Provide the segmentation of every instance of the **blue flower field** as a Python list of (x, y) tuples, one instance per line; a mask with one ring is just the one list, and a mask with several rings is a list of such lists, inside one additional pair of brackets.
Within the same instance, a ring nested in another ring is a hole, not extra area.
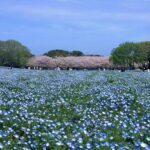
[(146, 72), (140, 72), (128, 71), (124, 72), (112, 71), (47, 71), (16, 69), (0, 69), (0, 149), (7, 150), (21, 150), (19, 149), (28, 150), (97, 150), (150, 150), (150, 73)]

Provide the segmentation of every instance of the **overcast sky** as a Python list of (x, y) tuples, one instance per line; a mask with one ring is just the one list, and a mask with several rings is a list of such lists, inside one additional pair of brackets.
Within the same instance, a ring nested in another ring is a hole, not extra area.
[(112, 49), (122, 42), (129, 41), (139, 41), (150, 40), (150, 0), (0, 0), (0, 40), (14, 39), (19, 41), (25, 45), (35, 54), (41, 54), (49, 50), (54, 49), (80, 50), (87, 54), (95, 54), (110, 55)]

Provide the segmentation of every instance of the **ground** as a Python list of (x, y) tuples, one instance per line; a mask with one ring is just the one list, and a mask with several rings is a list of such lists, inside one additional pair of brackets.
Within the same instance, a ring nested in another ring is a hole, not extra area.
[(143, 149), (147, 150), (150, 149), (150, 73), (146, 72), (140, 72), (128, 71), (124, 72), (112, 71), (45, 71), (17, 69), (0, 69), (0, 149), (8, 150), (9, 149), (25, 149), (23, 150), (32, 149), (53, 149), (63, 150), (68, 149), (75, 149), (80, 150), (84, 149), (105, 150), (114, 150)]

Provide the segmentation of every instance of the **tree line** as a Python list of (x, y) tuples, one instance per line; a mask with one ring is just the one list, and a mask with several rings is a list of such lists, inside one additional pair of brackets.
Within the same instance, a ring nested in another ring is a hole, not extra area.
[(112, 50), (110, 59), (116, 67), (118, 66), (122, 66), (126, 68), (133, 69), (135, 68), (135, 64), (136, 65), (142, 68), (142, 69), (146, 69), (150, 68), (150, 41), (146, 41), (144, 42), (126, 42), (121, 44), (117, 47)]
[[(0, 66), (18, 67), (25, 67), (30, 57), (34, 56), (33, 55), (27, 47), (23, 45), (19, 42), (15, 40), (9, 40), (5, 41), (0, 41)], [(72, 51), (63, 50), (59, 49), (54, 49), (56, 50), (51, 50), (46, 53), (42, 54), (45, 55), (46, 55), (50, 57), (58, 57), (63, 56), (61, 57), (74, 56), (83, 56), (84, 54), (80, 51), (76, 50)]]
[[(143, 42), (126, 42), (121, 44), (117, 47), (112, 50), (110, 60), (114, 65), (116, 68), (121, 66), (122, 67), (133, 69), (134, 69), (135, 65), (138, 65), (139, 67), (147, 69), (150, 68), (150, 41), (147, 41)], [(4, 66), (21, 67), (25, 67), (29, 58), (33, 56), (29, 49), (25, 46), (20, 43), (20, 42), (13, 40), (8, 40), (6, 41), (0, 41), (0, 66)], [(87, 56), (82, 52), (77, 50), (71, 51), (64, 50), (60, 49), (54, 49), (56, 50), (51, 50), (46, 53), (42, 54), (51, 57), (58, 57), (63, 56), (61, 57), (74, 56)], [(90, 56), (94, 56), (96, 55), (92, 55)]]

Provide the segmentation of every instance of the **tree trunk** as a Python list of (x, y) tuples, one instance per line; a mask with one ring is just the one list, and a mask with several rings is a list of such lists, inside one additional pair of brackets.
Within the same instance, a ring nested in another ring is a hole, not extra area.
[(148, 69), (150, 69), (150, 61), (148, 61)]

